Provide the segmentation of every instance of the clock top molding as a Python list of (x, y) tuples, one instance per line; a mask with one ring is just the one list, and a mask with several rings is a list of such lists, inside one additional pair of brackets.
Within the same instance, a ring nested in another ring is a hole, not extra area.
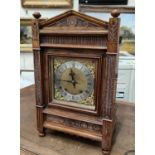
[(100, 29), (99, 30), (107, 29), (108, 23), (107, 21), (103, 21), (89, 16), (75, 11), (73, 10), (71, 10), (50, 19), (48, 19), (40, 23), (40, 27), (43, 29), (51, 29), (60, 28), (70, 30), (68, 27), (73, 29), (84, 30), (92, 29), (96, 30)]
[[(40, 12), (35, 12), (33, 15), (35, 19), (33, 20), (32, 24), (35, 29), (34, 31), (31, 31), (35, 34), (32, 36), (39, 35), (35, 38), (39, 38), (37, 42), (41, 43), (36, 46), (39, 47), (48, 47), (46, 46), (53, 47), (73, 48), (86, 49), (103, 49), (101, 50), (107, 49), (108, 44), (107, 43), (108, 33), (110, 38), (111, 39), (115, 38), (114, 39), (118, 40), (117, 37), (118, 28), (117, 26), (119, 21), (117, 17), (119, 16), (119, 12), (117, 10), (113, 10), (111, 14), (113, 18), (110, 18), (110, 21), (104, 21), (84, 14), (73, 10), (71, 10), (49, 19), (44, 20), (40, 20), (41, 16)], [(64, 40), (67, 40), (71, 40), (66, 43)], [(33, 45), (34, 49), (35, 47), (35, 42)]]

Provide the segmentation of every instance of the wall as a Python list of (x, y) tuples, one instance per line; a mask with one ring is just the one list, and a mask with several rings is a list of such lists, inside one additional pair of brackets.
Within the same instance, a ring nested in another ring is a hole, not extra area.
[[(39, 11), (41, 14), (43, 18), (50, 18), (59, 14), (68, 10), (69, 9), (59, 9), (49, 8), (43, 9), (39, 8), (35, 9), (32, 8), (26, 9), (21, 6), (20, 11), (20, 17), (23, 18), (32, 18), (32, 14), (36, 11)], [(77, 0), (73, 0), (73, 8), (71, 8), (78, 11), (79, 9), (79, 1)], [(135, 6), (135, 0), (128, 0), (128, 6)], [(103, 13), (91, 13), (91, 15), (96, 16), (99, 18), (102, 18)]]

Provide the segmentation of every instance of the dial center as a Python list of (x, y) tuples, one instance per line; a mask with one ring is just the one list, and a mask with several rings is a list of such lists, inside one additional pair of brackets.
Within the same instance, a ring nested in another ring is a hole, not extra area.
[[(85, 76), (81, 71), (81, 70), (74, 68), (72, 68), (72, 72), (74, 73), (74, 77), (73, 80), (71, 76), (69, 76), (70, 74), (70, 68), (69, 68), (67, 69), (63, 72), (63, 73), (61, 77), (61, 84), (63, 88), (67, 88), (67, 92), (73, 95), (81, 94), (79, 93), (81, 90), (84, 91), (87, 89), (87, 80)], [(69, 81), (71, 82), (66, 82)]]

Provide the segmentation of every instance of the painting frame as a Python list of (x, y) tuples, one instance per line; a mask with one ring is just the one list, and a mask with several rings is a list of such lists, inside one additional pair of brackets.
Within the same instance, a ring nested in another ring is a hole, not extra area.
[(72, 8), (73, 6), (73, 0), (63, 0), (59, 1), (55, 0), (48, 1), (40, 0), (39, 1), (35, 0), (21, 0), (22, 7), (27, 8)]
[(96, 12), (107, 13), (111, 13), (112, 11), (112, 10), (116, 9), (121, 13), (128, 13), (135, 14), (135, 8), (134, 6), (130, 6), (116, 5), (118, 6), (114, 5), (90, 5), (80, 4), (79, 11), (84, 12)]

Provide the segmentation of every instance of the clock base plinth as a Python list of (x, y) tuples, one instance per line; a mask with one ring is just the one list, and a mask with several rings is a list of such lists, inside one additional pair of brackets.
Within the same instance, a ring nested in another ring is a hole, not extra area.
[[(102, 151), (103, 155), (108, 155), (110, 154), (111, 144), (112, 137), (115, 126), (116, 120), (105, 119), (100, 117), (86, 114), (78, 113), (76, 113), (72, 111), (67, 111), (67, 114), (64, 109), (59, 109), (52, 107), (46, 107), (43, 111), (44, 120), (43, 125), (42, 123), (44, 129), (48, 129), (49, 129), (52, 131), (57, 131), (62, 132), (73, 135), (82, 137), (101, 142), (102, 144)], [(40, 136), (45, 136), (45, 131), (44, 132), (40, 132)]]

